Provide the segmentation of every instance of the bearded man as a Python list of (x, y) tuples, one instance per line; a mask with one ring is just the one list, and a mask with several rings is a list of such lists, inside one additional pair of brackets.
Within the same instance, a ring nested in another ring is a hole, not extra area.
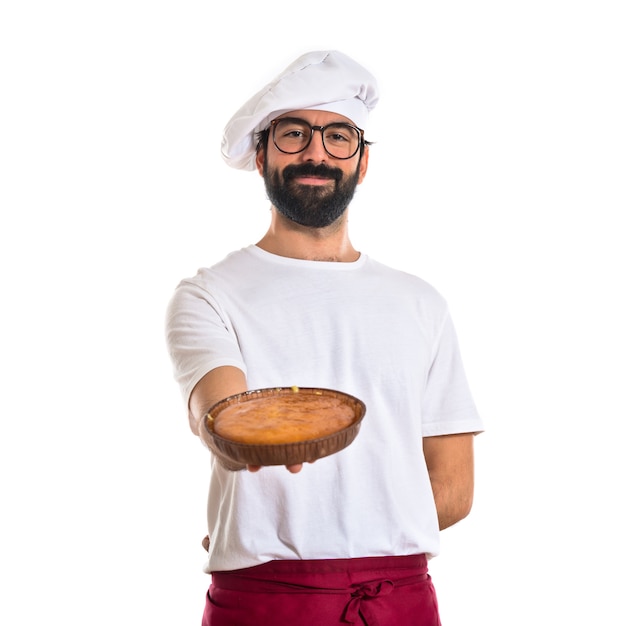
[[(348, 623), (384, 626), (436, 626), (440, 624), (436, 595), (428, 570), (428, 560), (439, 553), (439, 532), (463, 519), (471, 509), (473, 494), (473, 437), (483, 429), (463, 370), (457, 339), (445, 300), (434, 288), (416, 276), (383, 265), (353, 247), (348, 232), (348, 210), (356, 188), (366, 177), (371, 145), (364, 137), (369, 114), (378, 100), (378, 85), (369, 71), (339, 51), (317, 51), (303, 55), (240, 108), (226, 126), (221, 152), (230, 166), (260, 173), (272, 208), (269, 229), (255, 245), (248, 245), (178, 284), (167, 311), (167, 342), (192, 429), (210, 450), (206, 573), (211, 575), (202, 626), (330, 626)], [(249, 390), (293, 386), (337, 389), (362, 399), (368, 409), (357, 438), (347, 447), (310, 464), (297, 462), (284, 467), (243, 465), (216, 448), (206, 427), (207, 411), (220, 400)]]

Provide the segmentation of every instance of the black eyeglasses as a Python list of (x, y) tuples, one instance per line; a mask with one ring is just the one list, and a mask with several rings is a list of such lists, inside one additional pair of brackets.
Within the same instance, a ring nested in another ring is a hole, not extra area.
[(287, 154), (296, 154), (305, 150), (311, 143), (314, 131), (320, 131), (324, 149), (330, 156), (339, 159), (350, 159), (357, 153), (363, 142), (364, 130), (346, 123), (332, 123), (325, 126), (312, 126), (307, 121), (297, 118), (286, 117), (272, 120), (271, 124), (273, 141), (278, 150)]

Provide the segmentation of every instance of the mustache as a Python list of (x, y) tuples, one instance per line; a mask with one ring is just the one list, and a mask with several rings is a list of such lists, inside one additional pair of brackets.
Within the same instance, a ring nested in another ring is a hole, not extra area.
[(283, 171), (283, 178), (285, 182), (289, 182), (293, 178), (301, 176), (312, 176), (331, 179), (336, 181), (340, 181), (344, 173), (338, 168), (332, 168), (323, 164), (316, 165), (312, 163), (305, 163), (297, 165), (295, 164), (286, 166)]

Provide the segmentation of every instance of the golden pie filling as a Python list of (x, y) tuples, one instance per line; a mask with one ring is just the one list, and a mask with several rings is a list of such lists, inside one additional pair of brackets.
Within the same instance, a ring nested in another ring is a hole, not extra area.
[(242, 443), (255, 444), (272, 444), (291, 443), (320, 438), (337, 432), (349, 426), (355, 418), (353, 407), (346, 403), (342, 399), (332, 396), (293, 393), (283, 396), (253, 398), (241, 403), (231, 405), (226, 407), (214, 416), (214, 432), (223, 438)]

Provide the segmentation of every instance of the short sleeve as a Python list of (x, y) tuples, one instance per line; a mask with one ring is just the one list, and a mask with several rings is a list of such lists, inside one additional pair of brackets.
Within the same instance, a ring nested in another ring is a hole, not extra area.
[(218, 300), (203, 287), (193, 280), (185, 280), (178, 285), (168, 305), (166, 315), (166, 343), (173, 367), (175, 379), (178, 383), (185, 402), (188, 403), (191, 392), (200, 379), (211, 370), (221, 366), (235, 366), (245, 372), (245, 367), (234, 329), (229, 319), (218, 304)]
[(433, 436), (482, 431), (483, 427), (470, 391), (459, 348), (457, 336), (450, 315), (446, 312), (437, 338), (434, 344), (431, 365), (428, 373), (422, 407), (423, 425), (423, 436)]

